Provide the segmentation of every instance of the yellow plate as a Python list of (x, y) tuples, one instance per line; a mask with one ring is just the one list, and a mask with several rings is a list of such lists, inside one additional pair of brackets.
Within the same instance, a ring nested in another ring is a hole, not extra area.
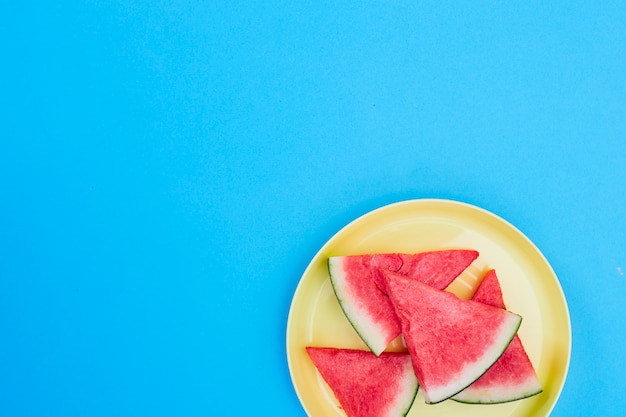
[[(519, 335), (536, 370), (544, 390), (541, 394), (522, 400), (496, 405), (468, 405), (449, 400), (433, 405), (427, 405), (419, 391), (408, 417), (544, 417), (549, 415), (559, 397), (567, 375), (571, 351), (571, 329), (568, 309), (564, 295), (554, 271), (536, 246), (515, 227), (492, 213), (468, 204), (448, 200), (425, 199), (400, 202), (377, 209), (355, 220), (343, 228), (322, 247), (307, 267), (294, 294), (288, 318), (286, 336), (288, 365), (295, 390), (309, 417), (345, 416), (328, 387), (316, 371), (305, 350), (307, 345), (367, 349), (343, 314), (330, 284), (326, 261), (329, 256), (389, 252), (414, 252), (452, 248), (471, 248), (479, 251), (479, 258), (450, 286), (450, 290), (465, 298), (469, 297), (487, 269), (494, 268), (498, 274), (507, 308), (523, 317)], [(404, 350), (399, 338), (387, 350)]]

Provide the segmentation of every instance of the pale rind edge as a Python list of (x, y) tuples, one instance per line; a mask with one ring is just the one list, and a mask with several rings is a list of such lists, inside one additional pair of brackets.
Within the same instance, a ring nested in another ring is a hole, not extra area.
[(418, 392), (419, 386), (417, 379), (415, 375), (410, 357), (407, 354), (407, 359), (404, 371), (402, 375), (402, 379), (399, 383), (400, 389), (400, 394), (396, 399), (395, 403), (391, 405), (386, 416), (389, 417), (406, 416), (409, 412)]
[(521, 324), (522, 319), (519, 315), (506, 311), (506, 317), (492, 345), (491, 349), (486, 350), (481, 359), (473, 363), (468, 365), (458, 374), (450, 379), (451, 383), (436, 387), (430, 387), (428, 391), (422, 390), (426, 403), (433, 404), (443, 401), (455, 395), (470, 385), (486, 372), (502, 355), (516, 334)]
[(521, 384), (516, 385), (513, 387), (501, 387), (479, 388), (474, 388), (470, 386), (452, 397), (453, 400), (463, 403), (474, 404), (494, 404), (514, 401), (530, 397), (538, 394), (543, 391), (538, 379), (535, 375), (529, 375), (527, 379)]
[(340, 305), (346, 317), (359, 336), (371, 351), (378, 357), (386, 348), (386, 340), (387, 336), (365, 308), (352, 301), (355, 297), (351, 297), (350, 292), (346, 284), (346, 275), (342, 267), (343, 256), (337, 256), (328, 258), (328, 266), (331, 284)]

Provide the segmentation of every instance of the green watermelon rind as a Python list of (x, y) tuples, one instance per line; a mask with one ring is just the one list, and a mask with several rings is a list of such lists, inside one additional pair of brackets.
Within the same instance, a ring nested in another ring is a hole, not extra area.
[[(500, 383), (485, 387), (475, 387), (475, 383), (471, 385), (451, 398), (453, 400), (461, 403), (472, 404), (497, 404), (511, 402), (520, 400), (534, 396), (543, 392), (543, 389), (538, 379), (537, 375), (533, 372), (528, 374), (524, 381), (513, 384), (502, 384)], [(524, 348), (517, 334), (511, 343), (515, 342), (518, 349), (520, 347), (528, 366), (532, 367), (532, 364), (526, 355)]]
[[(492, 343), (495, 349), (486, 351), (481, 360), (474, 364), (473, 368), (469, 373), (466, 366), (462, 373), (474, 374), (469, 378), (458, 375), (450, 379), (457, 382), (450, 388), (451, 384), (445, 385), (440, 389), (433, 389), (432, 386), (427, 394), (423, 389), (423, 393), (426, 403), (431, 404), (436, 404), (451, 398), (469, 386), (486, 372), (504, 353), (510, 343), (517, 333), (522, 321), (522, 317), (517, 314), (508, 311), (508, 317), (506, 321), (501, 327), (500, 334), (497, 335), (494, 343)], [(476, 371), (477, 367), (481, 371)]]
[(344, 257), (328, 257), (328, 268), (332, 287), (340, 306), (343, 310), (344, 314), (356, 332), (368, 348), (378, 357), (387, 347), (386, 336), (381, 330), (376, 321), (372, 318), (370, 313), (364, 308), (359, 308), (358, 304), (353, 302), (346, 302), (346, 299), (350, 298), (346, 291), (345, 276), (341, 262)]
[(542, 387), (537, 387), (533, 380), (533, 383), (529, 383), (527, 388), (523, 390), (520, 390), (520, 385), (515, 385), (515, 390), (508, 391), (502, 390), (502, 392), (515, 392), (515, 394), (503, 394), (499, 397), (490, 392), (489, 397), (491, 400), (486, 401), (481, 399), (486, 397), (484, 394), (476, 393), (464, 390), (451, 398), (453, 400), (460, 403), (471, 404), (482, 404), (486, 405), (495, 404), (499, 404), (517, 401), (535, 396), (543, 392)]

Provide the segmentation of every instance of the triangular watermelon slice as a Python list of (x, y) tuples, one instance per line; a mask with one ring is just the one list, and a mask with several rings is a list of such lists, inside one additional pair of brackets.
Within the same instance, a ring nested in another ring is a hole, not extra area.
[(402, 327), (386, 294), (386, 282), (381, 275), (381, 270), (390, 270), (440, 289), (445, 288), (478, 257), (478, 251), (466, 249), (452, 249), (411, 254), (396, 253), (341, 256), (329, 257), (328, 264), (331, 282), (339, 302), (347, 318), (366, 345), (377, 355), (383, 352), (390, 342), (400, 335)]
[[(488, 371), (471, 385), (451, 398), (460, 402), (473, 403), (499, 403), (512, 401), (532, 396), (542, 392), (542, 388), (534, 368), (528, 356), (518, 335), (516, 335), (504, 353)], [(503, 309), (507, 308), (504, 303), (500, 285), (495, 270), (489, 270), (471, 299), (479, 302)]]
[(306, 347), (307, 352), (315, 366), (332, 391), (348, 417), (377, 417), (406, 416), (417, 394), (418, 386), (409, 355), (405, 353), (396, 353), (386, 352), (377, 357), (371, 351), (324, 347)]
[(462, 300), (452, 293), (435, 289), (416, 280), (411, 280), (390, 271), (385, 271), (390, 298), (400, 319), (404, 338), (412, 360), (415, 372), (423, 393), (426, 403), (437, 403), (453, 396), (474, 382), (500, 357), (516, 334), (521, 322), (521, 317), (505, 310), (470, 300)]

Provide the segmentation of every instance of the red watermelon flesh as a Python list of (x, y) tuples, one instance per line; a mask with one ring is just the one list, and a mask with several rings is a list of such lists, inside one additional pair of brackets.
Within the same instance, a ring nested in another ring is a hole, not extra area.
[(414, 254), (393, 253), (383, 254), (372, 254), (330, 257), (328, 261), (331, 283), (343, 311), (354, 328), (366, 345), (377, 355), (383, 352), (390, 342), (401, 333), (401, 326), (390, 300), (381, 288), (386, 292), (386, 281), (381, 277), (380, 269), (390, 270), (433, 286), (438, 289), (444, 289), (477, 258), (478, 252), (473, 250), (457, 249), (426, 252)]
[(443, 250), (425, 252), (414, 254), (372, 254), (371, 263), (373, 267), (373, 276), (378, 287), (387, 295), (386, 282), (380, 271), (382, 269), (396, 272), (407, 277), (413, 277), (437, 289), (444, 289), (477, 258), (479, 253), (474, 250)]
[(390, 271), (384, 271), (390, 298), (401, 322), (403, 335), (412, 360), (414, 370), (423, 393), (426, 403), (437, 403), (453, 396), (477, 380), (500, 357), (514, 337), (521, 322), (521, 317), (505, 310), (470, 300), (463, 300), (451, 293), (435, 289), (416, 280), (412, 280)]
[(307, 352), (315, 366), (332, 391), (348, 417), (381, 417), (406, 416), (415, 398), (418, 388), (417, 381), (413, 371), (410, 356), (405, 353), (395, 353), (385, 352), (378, 357), (369, 351), (324, 347), (306, 347)]
[[(528, 356), (518, 335), (516, 335), (504, 353), (492, 367), (482, 376), (471, 385), (453, 397), (456, 401), (471, 403), (498, 403), (512, 401), (532, 396), (542, 392), (542, 388), (534, 368)], [(486, 274), (472, 299), (482, 303), (505, 309), (501, 288), (495, 270), (490, 270)]]

